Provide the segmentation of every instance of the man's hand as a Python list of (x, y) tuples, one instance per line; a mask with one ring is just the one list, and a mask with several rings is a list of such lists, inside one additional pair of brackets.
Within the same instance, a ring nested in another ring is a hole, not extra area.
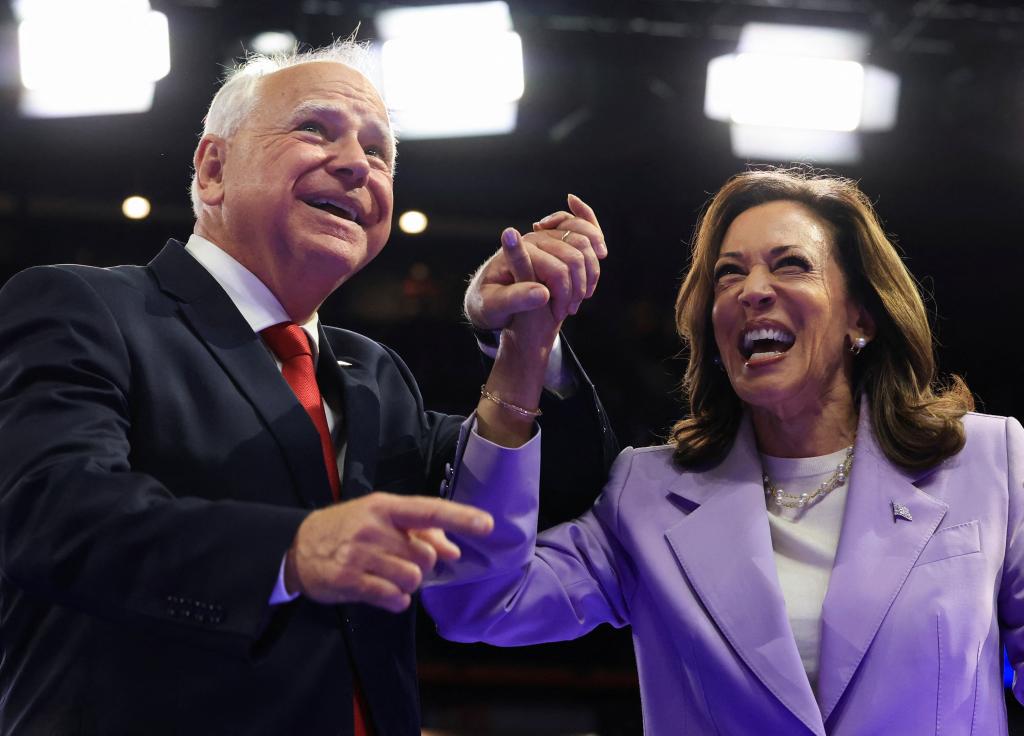
[(521, 237), (521, 246), (528, 256), (534, 275), (530, 281), (518, 280), (505, 245), (481, 267), (472, 278), (464, 300), (465, 312), (476, 329), (499, 330), (507, 327), (515, 314), (532, 310), (549, 303), (554, 319), (559, 323), (569, 315), (577, 312), (582, 301), (594, 293), (600, 274), (600, 262), (608, 252), (599, 223), (593, 210), (572, 193), (568, 197), (569, 212), (559, 210), (534, 224), (533, 231)]
[(394, 612), (402, 611), (410, 605), (411, 597), (438, 559), (455, 560), (461, 552), (445, 535), (445, 530), (470, 535), (486, 535), (493, 529), (493, 518), (487, 513), (466, 505), (431, 497), (401, 496), (378, 492), (313, 512), (301, 524), (285, 561), (285, 588), (321, 603), (363, 602)]

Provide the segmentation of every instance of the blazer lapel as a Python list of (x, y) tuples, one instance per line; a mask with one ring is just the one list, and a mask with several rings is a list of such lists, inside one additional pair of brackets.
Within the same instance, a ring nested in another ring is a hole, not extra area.
[(162, 289), (178, 301), (180, 313), (221, 366), (242, 395), (252, 404), (277, 442), (288, 465), (300, 503), (312, 508), (329, 505), (332, 500), (316, 429), (281, 375), (261, 338), (253, 331), (226, 294), (207, 271), (175, 241), (170, 241), (149, 265)]
[(379, 447), (381, 400), (377, 382), (364, 365), (354, 357), (335, 351), (325, 330), (321, 326), (320, 355), (318, 367), (318, 380), (325, 382), (329, 381), (340, 388), (344, 426), (345, 452), (343, 467), (341, 495), (343, 499), (352, 499), (372, 492)]
[[(848, 494), (836, 557), (823, 606), (819, 685), (821, 712), (826, 721), (837, 705), (917, 559), (946, 513), (948, 506), (912, 485), (923, 473), (908, 473), (891, 464), (878, 446), (871, 429), (869, 408), (866, 401), (861, 404), (860, 419)], [(892, 503), (903, 505), (910, 513), (912, 521), (897, 517)]]
[(729, 453), (719, 465), (700, 473), (684, 474), (670, 491), (699, 506), (665, 534), (694, 591), (736, 653), (771, 693), (815, 734), (824, 735), (823, 721), (799, 655), (786, 612), (773, 553), (761, 479), (762, 471), (749, 419), (745, 418)]

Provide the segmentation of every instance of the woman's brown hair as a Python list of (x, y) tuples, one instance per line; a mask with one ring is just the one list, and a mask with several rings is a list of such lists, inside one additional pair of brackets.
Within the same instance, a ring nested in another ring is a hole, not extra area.
[(676, 462), (688, 467), (718, 460), (732, 444), (742, 416), (742, 406), (725, 373), (716, 366), (711, 317), (713, 302), (713, 270), (723, 238), (732, 221), (745, 210), (772, 201), (786, 200), (801, 203), (833, 226), (836, 255), (851, 294), (869, 311), (877, 326), (877, 335), (855, 360), (854, 394), (868, 396), (872, 426), (879, 444), (890, 461), (909, 469), (924, 469), (959, 452), (965, 440), (961, 416), (974, 408), (972, 395), (961, 377), (952, 376), (947, 387), (937, 384), (932, 335), (920, 290), (894, 246), (886, 236), (870, 202), (853, 181), (804, 169), (772, 169), (746, 171), (730, 178), (704, 207), (695, 229), (690, 266), (676, 299), (676, 326), (690, 353), (683, 388), (690, 412), (672, 428)]

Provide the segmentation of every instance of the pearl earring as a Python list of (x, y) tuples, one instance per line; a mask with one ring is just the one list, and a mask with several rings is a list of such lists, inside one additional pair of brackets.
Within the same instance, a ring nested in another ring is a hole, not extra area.
[(859, 336), (853, 340), (849, 350), (855, 355), (859, 355), (862, 350), (867, 346), (868, 340), (863, 336)]

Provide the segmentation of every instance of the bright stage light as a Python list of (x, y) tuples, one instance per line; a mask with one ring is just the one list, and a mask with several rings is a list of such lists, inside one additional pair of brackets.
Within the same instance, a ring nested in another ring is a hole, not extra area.
[(384, 42), (380, 50), (380, 65), (384, 94), (399, 136), (404, 139), (450, 137), (509, 133), (516, 127), (517, 102), (525, 91), (521, 39), (512, 29), (511, 17), (506, 2), (477, 3), (389, 9), (378, 14), (377, 25)]
[(147, 198), (137, 195), (126, 197), (122, 204), (122, 213), (127, 219), (138, 220), (145, 219), (151, 213), (151, 204)]
[(296, 47), (297, 41), (296, 37), (292, 33), (285, 31), (266, 31), (258, 34), (252, 38), (249, 45), (254, 52), (267, 56), (272, 56), (276, 54), (284, 54), (290, 52)]
[(428, 218), (424, 213), (414, 210), (410, 210), (403, 213), (399, 218), (398, 222), (400, 230), (407, 234), (420, 234), (426, 230), (428, 223)]
[(863, 67), (857, 62), (778, 56), (767, 56), (743, 53), (732, 59), (733, 91), (730, 120), (739, 124), (841, 131), (853, 131), (859, 126), (863, 87)]
[(47, 117), (143, 112), (151, 108), (155, 82), (167, 75), (170, 69), (169, 35), (166, 15), (150, 10), (147, 0), (106, 0), (84, 3), (71, 0), (22, 0), (14, 6), (19, 19), (20, 66), (23, 91), (20, 109), (23, 115)]
[(891, 129), (895, 123), (899, 84), (896, 74), (860, 63), (867, 49), (867, 39), (861, 34), (833, 29), (750, 24), (743, 29), (737, 53), (713, 59), (708, 66), (705, 113), (709, 118), (730, 122), (733, 153), (742, 158), (777, 160), (806, 160), (827, 163), (852, 163), (860, 159), (860, 142), (854, 131)]

